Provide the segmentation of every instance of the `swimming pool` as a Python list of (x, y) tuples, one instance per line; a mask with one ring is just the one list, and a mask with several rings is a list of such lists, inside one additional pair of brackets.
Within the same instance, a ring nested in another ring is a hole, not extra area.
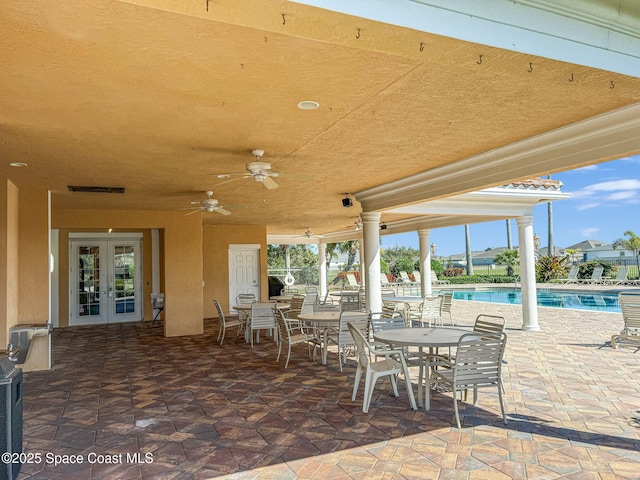
[[(618, 291), (567, 291), (551, 289), (537, 289), (537, 306), (615, 312), (621, 312), (618, 302)], [(469, 300), (485, 302), (516, 304), (522, 304), (521, 289), (497, 287), (499, 288), (485, 288), (459, 290), (455, 289), (448, 290), (440, 288), (440, 293), (448, 291), (454, 293), (454, 299), (461, 300)]]

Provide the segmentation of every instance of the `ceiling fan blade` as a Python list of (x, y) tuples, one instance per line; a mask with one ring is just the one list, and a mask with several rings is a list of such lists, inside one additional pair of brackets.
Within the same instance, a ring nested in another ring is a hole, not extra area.
[(194, 214), (202, 211), (203, 209), (201, 208), (199, 208), (195, 210), (184, 215), (186, 216)]
[(290, 179), (302, 181), (311, 181), (315, 180), (314, 177), (307, 175), (299, 174), (295, 174), (280, 172), (272, 172), (274, 171), (270, 172), (274, 174), (278, 177)]
[(214, 211), (220, 214), (225, 215), (230, 215), (231, 213), (231, 212), (223, 208), (219, 207), (214, 210)]
[(215, 184), (216, 187), (231, 182), (245, 178), (252, 178), (252, 176), (250, 175), (244, 175), (246, 176), (228, 179), (222, 182)]
[(278, 184), (270, 177), (266, 176), (262, 182), (267, 189), (273, 189), (278, 188)]
[(209, 175), (214, 175), (219, 178), (227, 178), (233, 176), (243, 175), (246, 176), (247, 174), (247, 172), (236, 172), (232, 173), (216, 174), (211, 174)]

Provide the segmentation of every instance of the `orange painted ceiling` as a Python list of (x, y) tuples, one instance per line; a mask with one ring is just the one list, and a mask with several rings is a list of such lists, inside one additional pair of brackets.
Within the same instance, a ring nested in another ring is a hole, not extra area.
[[(303, 232), (309, 225), (318, 234), (353, 225), (359, 208), (342, 209), (343, 196), (452, 162), (640, 101), (640, 79), (507, 51), (351, 17), (285, 1), (253, 0), (182, 1), (146, 0), (127, 2), (109, 0), (49, 2), (25, 0), (5, 3), (0, 12), (0, 173), (21, 188), (51, 189), (53, 208), (173, 210), (205, 198), (203, 191), (212, 190), (222, 206), (243, 206), (228, 216), (203, 213), (203, 223), (268, 224), (270, 233)], [(265, 149), (264, 161), (272, 163), (275, 170), (296, 176), (276, 178), (279, 188), (270, 191), (249, 178), (228, 182), (215, 174), (244, 171), (254, 148)], [(67, 192), (67, 185), (97, 185), (126, 187), (125, 195)], [(319, 102), (318, 110), (304, 111), (295, 105), (305, 99)], [(26, 168), (9, 167), (9, 162), (26, 162)]]

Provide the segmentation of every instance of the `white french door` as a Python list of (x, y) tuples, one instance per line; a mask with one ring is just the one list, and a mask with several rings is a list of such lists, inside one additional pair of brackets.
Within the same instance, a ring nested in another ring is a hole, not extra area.
[(253, 293), (258, 300), (260, 300), (260, 286), (259, 282), (260, 276), (260, 252), (259, 245), (230, 245), (228, 253), (229, 259), (229, 302), (230, 306), (236, 305), (236, 296), (240, 293)]
[(70, 286), (70, 325), (78, 325), (135, 321), (142, 320), (141, 240), (137, 238), (106, 239), (103, 237), (70, 239)]

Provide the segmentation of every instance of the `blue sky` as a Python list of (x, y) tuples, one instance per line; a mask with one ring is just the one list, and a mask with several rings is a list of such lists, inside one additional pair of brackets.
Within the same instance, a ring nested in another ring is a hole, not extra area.
[[(567, 247), (587, 239), (603, 241), (609, 243), (623, 236), (624, 231), (631, 230), (640, 236), (640, 155), (551, 175), (553, 178), (563, 182), (562, 192), (571, 193), (571, 198), (553, 203), (553, 242), (558, 247)], [(507, 232), (506, 221), (502, 221), (474, 224), (470, 225), (471, 250), (480, 250), (507, 245)], [(458, 226), (431, 230), (430, 241), (436, 244), (436, 256), (445, 256), (463, 253), (465, 249), (464, 236), (464, 226)], [(547, 203), (534, 207), (534, 232), (541, 238), (540, 247), (546, 247), (548, 243)], [(382, 236), (382, 248), (392, 245), (403, 245), (418, 248), (418, 238), (417, 231), (405, 234)], [(517, 227), (515, 220), (511, 220), (511, 233), (513, 245), (518, 246)]]

